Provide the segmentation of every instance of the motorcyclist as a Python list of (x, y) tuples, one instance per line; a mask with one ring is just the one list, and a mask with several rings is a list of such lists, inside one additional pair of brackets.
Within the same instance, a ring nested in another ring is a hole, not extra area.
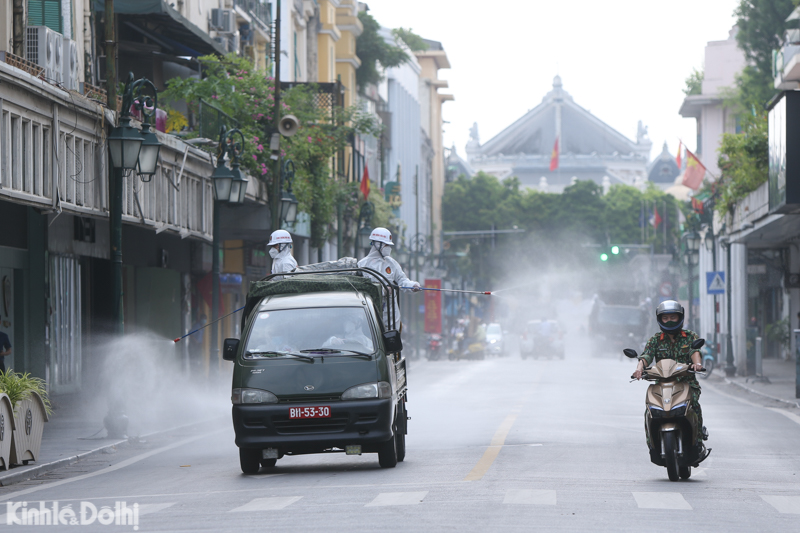
[[(656, 316), (661, 332), (654, 335), (649, 339), (642, 353), (638, 359), (636, 370), (632, 376), (636, 379), (641, 379), (644, 369), (653, 363), (665, 359), (672, 359), (682, 364), (689, 364), (691, 370), (698, 371), (702, 369), (702, 356), (700, 351), (691, 349), (691, 343), (699, 338), (697, 334), (689, 330), (683, 329), (684, 317), (684, 309), (677, 301), (667, 300), (657, 305)], [(703, 429), (698, 433), (697, 446), (703, 446), (703, 440), (708, 439), (708, 433), (703, 423), (702, 413), (699, 398), (701, 391), (699, 383), (693, 374), (680, 377), (677, 381), (688, 383), (691, 388), (691, 404), (697, 415), (699, 427)]]
[(293, 247), (291, 235), (286, 230), (276, 230), (271, 235), (268, 244), (270, 257), (273, 259), (271, 274), (277, 274), (294, 271), (297, 267), (298, 263), (290, 253)]
[[(422, 289), (419, 283), (408, 278), (397, 261), (390, 257), (391, 249), (394, 245), (391, 232), (387, 229), (382, 227), (377, 227), (370, 233), (370, 250), (367, 256), (358, 262), (359, 267), (372, 269), (380, 273), (390, 281), (402, 288), (409, 288), (416, 292)], [(400, 319), (399, 305), (395, 301), (395, 319), (399, 325)], [(387, 314), (386, 305), (384, 302), (383, 320), (387, 322)]]

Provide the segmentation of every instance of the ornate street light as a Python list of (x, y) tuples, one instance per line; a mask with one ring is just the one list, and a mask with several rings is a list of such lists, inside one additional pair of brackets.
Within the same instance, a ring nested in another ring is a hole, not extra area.
[(714, 249), (714, 237), (713, 233), (709, 227), (705, 234), (704, 243), (707, 251), (712, 252)]
[(367, 249), (370, 247), (371, 235), (371, 228), (368, 226), (364, 226), (359, 229), (358, 233), (358, 237), (359, 247), (362, 249)]
[(684, 237), (686, 242), (687, 248), (690, 252), (698, 252), (700, 247), (700, 243), (701, 239), (699, 234), (695, 231), (692, 231), (685, 234)]
[(137, 167), (140, 149), (144, 140), (139, 131), (131, 125), (131, 117), (123, 111), (120, 121), (120, 125), (113, 130), (109, 136), (107, 141), (112, 161), (112, 166), (117, 170), (133, 170)]
[[(150, 181), (156, 170), (160, 152), (161, 144), (158, 140), (156, 133), (151, 130), (150, 117), (155, 115), (157, 108), (157, 90), (153, 84), (145, 78), (133, 81), (133, 74), (129, 73), (123, 96), (122, 108), (120, 116), (120, 126), (114, 129), (108, 137), (108, 146), (112, 161), (112, 165), (115, 170), (137, 170), (144, 181)], [(143, 123), (141, 133), (131, 125), (131, 106), (142, 114)], [(149, 89), (153, 96), (142, 94), (143, 89)]]
[(297, 218), (298, 208), (298, 200), (292, 192), (292, 183), (295, 173), (295, 165), (291, 159), (287, 159), (283, 165), (282, 180), (285, 180), (287, 184), (287, 190), (281, 192), (280, 209), (280, 219), (284, 221), (287, 225), (293, 225)]
[[(211, 177), (214, 188), (215, 201), (236, 205), (244, 204), (248, 179), (247, 180), (240, 168), (239, 159), (244, 142), (244, 137), (241, 131), (237, 129), (226, 131), (224, 124), (220, 130), (219, 152), (217, 158), (217, 165)], [(225, 164), (226, 153), (230, 157), (232, 164), (231, 170)], [(234, 142), (233, 136), (240, 136), (240, 142)]]

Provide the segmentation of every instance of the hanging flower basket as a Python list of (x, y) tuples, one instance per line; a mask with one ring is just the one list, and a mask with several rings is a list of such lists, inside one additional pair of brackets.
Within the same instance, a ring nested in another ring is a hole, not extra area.
[(0, 392), (0, 468), (7, 470), (10, 468), (10, 459), (13, 436), (12, 436), (15, 423), (13, 415), (13, 407), (8, 395)]
[(29, 461), (36, 461), (39, 455), (44, 425), (49, 419), (45, 404), (41, 396), (34, 391), (30, 391), (27, 397), (19, 401), (14, 410), (14, 428), (10, 456), (10, 463), (27, 465)]

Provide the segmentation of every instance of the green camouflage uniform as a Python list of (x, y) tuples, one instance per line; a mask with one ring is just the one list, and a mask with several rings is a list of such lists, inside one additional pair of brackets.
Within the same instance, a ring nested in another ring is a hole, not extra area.
[[(698, 350), (691, 350), (691, 343), (699, 338), (697, 334), (689, 330), (684, 329), (672, 339), (670, 335), (661, 332), (654, 335), (649, 339), (642, 354), (639, 359), (643, 360), (646, 368), (655, 362), (665, 359), (671, 359), (683, 364), (692, 364), (691, 354)], [(678, 382), (687, 382), (691, 389), (691, 404), (698, 418), (698, 430), (703, 427), (703, 421), (701, 407), (698, 401), (702, 390), (696, 378), (693, 373), (677, 378)], [(698, 431), (697, 444), (702, 446), (702, 431)]]

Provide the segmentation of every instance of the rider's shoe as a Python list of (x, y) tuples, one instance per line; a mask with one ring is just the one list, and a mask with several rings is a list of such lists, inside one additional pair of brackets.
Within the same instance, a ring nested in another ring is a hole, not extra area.
[(703, 425), (701, 432), (703, 441), (709, 440), (708, 439), (709, 436), (707, 428), (704, 426)]

